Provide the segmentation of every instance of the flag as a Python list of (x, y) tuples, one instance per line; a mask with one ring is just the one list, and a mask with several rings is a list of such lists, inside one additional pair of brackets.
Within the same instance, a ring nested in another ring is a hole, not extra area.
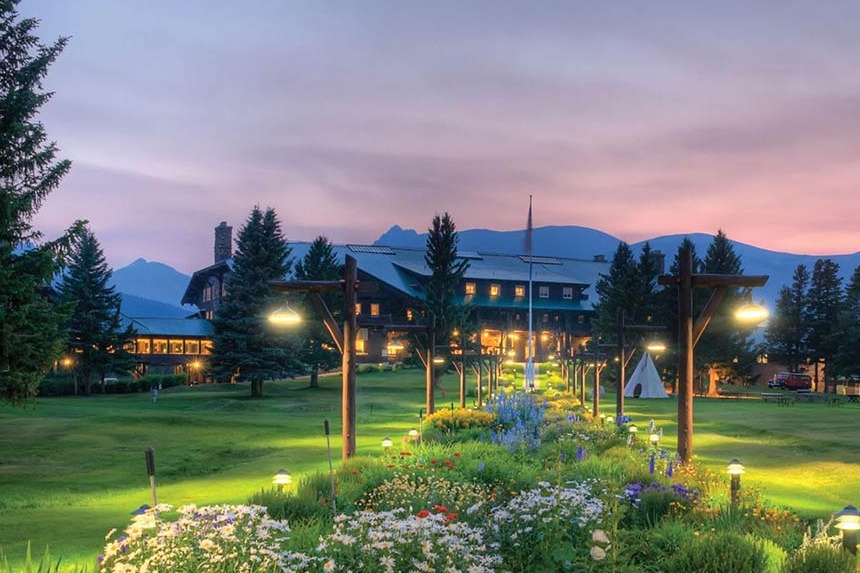
[(532, 217), (532, 197), (530, 194), (529, 201), (529, 206), (527, 222), (527, 226), (525, 236), (525, 241), (524, 245), (525, 253), (531, 256), (532, 252), (532, 236), (533, 232)]

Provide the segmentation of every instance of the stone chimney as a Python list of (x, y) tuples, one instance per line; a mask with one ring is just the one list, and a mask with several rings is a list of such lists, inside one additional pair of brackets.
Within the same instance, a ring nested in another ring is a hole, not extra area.
[(232, 257), (232, 227), (227, 225), (223, 220), (215, 229), (214, 254), (214, 261), (216, 264), (224, 261)]

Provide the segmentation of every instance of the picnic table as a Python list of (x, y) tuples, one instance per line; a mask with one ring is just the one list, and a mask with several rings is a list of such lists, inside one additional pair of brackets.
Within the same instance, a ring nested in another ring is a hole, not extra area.
[(783, 393), (777, 393), (762, 392), (760, 395), (762, 401), (767, 402), (772, 401), (779, 402), (783, 397)]

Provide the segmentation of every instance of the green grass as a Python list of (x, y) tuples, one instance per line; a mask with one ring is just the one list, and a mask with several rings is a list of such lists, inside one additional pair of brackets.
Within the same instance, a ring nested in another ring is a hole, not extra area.
[[(143, 448), (155, 449), (159, 501), (174, 504), (244, 503), (252, 493), (271, 486), (272, 473), (284, 466), (296, 477), (329, 468), (322, 420), (330, 419), (332, 453), (337, 467), (340, 456), (340, 377), (322, 378), (322, 389), (310, 390), (304, 380), (265, 384), (265, 399), (250, 400), (247, 386), (205, 386), (164, 389), (154, 405), (148, 393), (39, 400), (33, 409), (0, 408), (0, 548), (13, 567), (22, 564), (29, 541), (36, 556), (49, 546), (51, 554), (70, 564), (93, 564), (108, 530), (126, 526), (131, 510), (151, 501)], [(847, 504), (860, 502), (856, 493), (860, 462), (855, 456), (860, 440), (857, 430), (860, 404), (834, 408), (812, 402), (785, 407), (752, 399), (697, 399), (695, 405), (694, 457), (722, 474), (729, 459), (739, 457), (747, 467), (743, 487), (757, 486), (773, 504), (792, 507), (805, 517), (824, 517)], [(378, 455), (382, 438), (389, 434), (397, 443), (417, 422), (419, 408), (424, 407), (424, 375), (420, 370), (359, 375), (357, 398), (357, 454)], [(641, 428), (652, 418), (664, 431), (663, 445), (674, 445), (676, 402), (671, 400), (628, 400), (627, 408)], [(456, 398), (456, 376), (445, 376), (446, 396), (438, 395), (437, 406), (446, 407)], [(615, 408), (611, 398), (603, 402), (603, 412)]]

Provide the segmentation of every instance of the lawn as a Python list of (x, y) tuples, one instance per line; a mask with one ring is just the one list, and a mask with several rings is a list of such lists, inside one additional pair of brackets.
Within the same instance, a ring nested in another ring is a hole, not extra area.
[[(159, 501), (173, 504), (244, 503), (253, 492), (270, 486), (272, 473), (284, 466), (296, 476), (329, 468), (322, 420), (329, 418), (332, 428), (332, 447), (336, 465), (340, 457), (340, 377), (323, 378), (320, 389), (308, 389), (304, 380), (266, 383), (264, 400), (251, 400), (246, 386), (204, 386), (163, 390), (154, 404), (148, 394), (116, 395), (38, 400), (33, 409), (0, 408), (0, 536), (3, 551), (13, 565), (20, 562), (30, 541), (37, 556), (49, 545), (51, 553), (69, 563), (91, 563), (101, 549), (106, 531), (125, 526), (133, 509), (151, 502), (143, 448), (155, 449)], [(860, 442), (856, 429), (860, 405), (827, 406), (822, 403), (801, 403), (788, 408), (754, 399), (696, 399), (694, 449), (696, 459), (722, 474), (729, 459), (739, 457), (747, 467), (742, 486), (760, 488), (766, 500), (793, 508), (805, 517), (824, 517), (856, 500), (856, 479), (860, 472), (860, 463), (854, 455)], [(388, 434), (397, 442), (417, 423), (419, 409), (423, 407), (423, 371), (400, 371), (358, 375), (357, 455), (379, 455), (381, 439)], [(674, 443), (676, 402), (671, 400), (628, 400), (628, 411), (643, 428), (651, 418), (665, 431), (663, 443)], [(456, 398), (454, 375), (444, 377), (446, 394), (438, 396), (437, 407), (447, 407)], [(615, 407), (610, 399), (602, 404), (605, 412)]]

